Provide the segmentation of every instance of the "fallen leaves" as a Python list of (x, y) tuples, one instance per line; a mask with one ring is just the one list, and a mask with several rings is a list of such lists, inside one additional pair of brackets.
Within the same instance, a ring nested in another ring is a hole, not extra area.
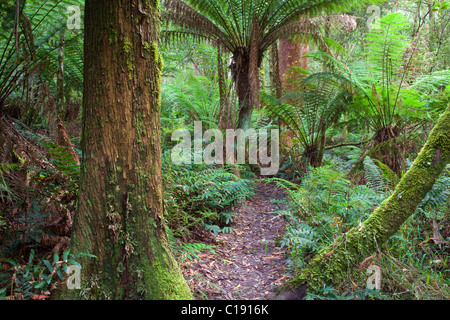
[(276, 244), (276, 240), (285, 230), (283, 218), (273, 213), (279, 208), (269, 201), (275, 198), (281, 199), (285, 197), (283, 191), (274, 185), (268, 185), (258, 182), (258, 189), (254, 201), (248, 201), (245, 207), (235, 208), (236, 216), (232, 226), (237, 231), (233, 234), (219, 234), (216, 240), (215, 254), (206, 251), (199, 254), (199, 258), (184, 265), (183, 270), (188, 281), (200, 299), (204, 298), (225, 300), (242, 299), (270, 299), (271, 292), (286, 280), (285, 267), (285, 254)]

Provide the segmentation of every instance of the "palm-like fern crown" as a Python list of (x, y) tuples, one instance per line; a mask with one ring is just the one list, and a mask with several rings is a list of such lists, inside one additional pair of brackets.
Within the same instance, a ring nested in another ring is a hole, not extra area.
[[(259, 53), (263, 52), (280, 37), (295, 33), (305, 33), (318, 28), (319, 19), (309, 19), (317, 14), (336, 12), (342, 10), (344, 5), (348, 8), (353, 2), (334, 0), (314, 0), (310, 1), (300, 0), (256, 0), (251, 1), (231, 0), (189, 0), (185, 1), (179, 0), (166, 0), (164, 4), (166, 9), (165, 13), (168, 20), (173, 21), (180, 29), (165, 31), (166, 35), (176, 37), (189, 34), (202, 39), (208, 40), (224, 47), (234, 53), (240, 48), (249, 48), (252, 41), (258, 40)], [(362, 1), (355, 3), (361, 5)]]

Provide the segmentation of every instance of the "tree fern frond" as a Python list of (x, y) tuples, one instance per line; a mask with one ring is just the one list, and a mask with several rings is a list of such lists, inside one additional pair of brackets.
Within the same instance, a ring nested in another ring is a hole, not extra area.
[(381, 192), (386, 193), (390, 191), (389, 185), (386, 182), (380, 169), (375, 163), (372, 158), (366, 156), (363, 162), (365, 171), (365, 177), (368, 185), (373, 189), (379, 192)]

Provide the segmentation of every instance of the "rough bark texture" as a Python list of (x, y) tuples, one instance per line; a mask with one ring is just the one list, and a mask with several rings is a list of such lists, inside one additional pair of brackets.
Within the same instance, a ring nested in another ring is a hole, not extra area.
[(83, 268), (81, 272), (81, 290), (62, 289), (59, 299), (190, 299), (192, 295), (169, 249), (163, 215), (163, 196), (161, 175), (160, 124), (160, 73), (162, 65), (158, 44), (159, 28), (159, 2), (140, 0), (87, 0), (85, 7), (85, 71), (82, 144), (83, 153), (78, 211), (75, 217), (71, 243), (72, 252), (94, 254), (98, 259), (84, 258), (80, 261)]
[(245, 130), (249, 129), (251, 126), (252, 113), (254, 108), (259, 108), (259, 89), (260, 85), (259, 81), (259, 70), (262, 60), (262, 54), (259, 49), (261, 44), (259, 42), (261, 38), (260, 29), (256, 17), (253, 21), (251, 41), (248, 48), (238, 48), (233, 55), (233, 61), (230, 67), (233, 78), (236, 84), (237, 91), (239, 102), (239, 110), (237, 128)]
[(353, 227), (348, 233), (341, 236), (332, 244), (323, 249), (313, 258), (308, 267), (288, 283), (279, 298), (300, 298), (305, 292), (305, 286), (316, 289), (328, 285), (337, 285), (345, 279), (349, 271), (355, 268), (367, 257), (371, 255), (394, 234), (398, 231), (400, 227), (415, 210), (422, 200), (430, 190), (450, 160), (450, 107), (449, 105), (430, 134), (427, 141), (412, 166), (402, 178), (391, 196), (383, 202), (377, 210), (360, 226)]
[(233, 129), (236, 127), (236, 122), (232, 96), (231, 93), (231, 85), (227, 87), (227, 70), (225, 70), (225, 62), (223, 49), (219, 46), (217, 49), (217, 61), (218, 79), (220, 104), (220, 108), (218, 126), (220, 130)]
[[(299, 74), (292, 68), (296, 67), (300, 67), (306, 70), (308, 63), (308, 58), (302, 58), (302, 56), (308, 53), (309, 48), (308, 44), (301, 44), (300, 41), (288, 39), (279, 39), (279, 49), (278, 53), (279, 65), (279, 80), (281, 87), (281, 92), (284, 94), (288, 94), (298, 90), (298, 83), (301, 78)], [(288, 152), (293, 148), (295, 133), (291, 130), (287, 130), (280, 136), (280, 141), (284, 147), (282, 152), (284, 153)], [(285, 97), (283, 100), (286, 103), (290, 103), (294, 105), (297, 103), (294, 99), (292, 101)], [(283, 122), (281, 126), (285, 126)], [(308, 151), (304, 152), (308, 154)], [(318, 156), (314, 156), (315, 159)]]
[(245, 130), (249, 128), (251, 120), (251, 116), (253, 109), (250, 96), (251, 95), (250, 88), (249, 69), (250, 61), (248, 51), (244, 48), (238, 48), (238, 50), (234, 53), (231, 66), (230, 67), (233, 78), (236, 84), (236, 89), (238, 97), (239, 105), (239, 110), (237, 123), (237, 127)]

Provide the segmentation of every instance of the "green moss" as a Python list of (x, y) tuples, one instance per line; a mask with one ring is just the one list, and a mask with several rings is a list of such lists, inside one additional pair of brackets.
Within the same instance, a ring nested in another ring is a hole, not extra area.
[(449, 107), (430, 134), (427, 142), (422, 149), (413, 165), (402, 178), (389, 198), (385, 200), (361, 226), (355, 226), (346, 234), (341, 236), (332, 244), (321, 250), (311, 261), (308, 267), (304, 269), (286, 285), (286, 289), (298, 288), (307, 282), (309, 288), (318, 289), (331, 284), (337, 286), (345, 279), (349, 272), (356, 269), (360, 262), (381, 248), (382, 244), (386, 242), (400, 227), (413, 212), (432, 187), (436, 180), (450, 160), (450, 107)]
[[(142, 282), (141, 287), (146, 287), (146, 299), (166, 299), (170, 300), (179, 299), (193, 299), (192, 294), (177, 264), (168, 248), (168, 244), (153, 236), (150, 240), (149, 246), (152, 252), (150, 257), (147, 252), (141, 252), (140, 255), (146, 267), (142, 272)], [(156, 228), (152, 225), (148, 225), (148, 228), (152, 229)]]
[(125, 58), (126, 66), (129, 72), (128, 75), (129, 80), (131, 80), (133, 76), (134, 66), (133, 47), (131, 42), (125, 37), (123, 41), (123, 45), (122, 48), (125, 55)]
[(136, 112), (134, 116), (133, 123), (133, 125), (136, 131), (136, 140), (142, 151), (145, 147), (141, 138), (147, 135), (147, 131), (146, 126), (144, 120), (144, 116), (142, 112)]
[(143, 48), (145, 52), (149, 53), (151, 52), (150, 47), (150, 46), (149, 42), (145, 41), (147, 42), (144, 42)]

